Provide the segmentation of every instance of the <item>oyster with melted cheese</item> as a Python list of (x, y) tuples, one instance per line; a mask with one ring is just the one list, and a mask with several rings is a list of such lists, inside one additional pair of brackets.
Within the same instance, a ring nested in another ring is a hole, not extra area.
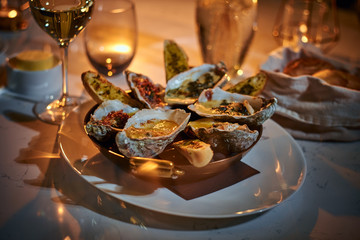
[(210, 144), (212, 149), (217, 152), (228, 154), (232, 154), (240, 152), (247, 150), (257, 139), (260, 133), (256, 130), (252, 130), (245, 124), (241, 125), (237, 123), (224, 122), (216, 120), (212, 118), (202, 118), (194, 121), (190, 121), (187, 127), (187, 132), (189, 135), (193, 135), (204, 142)]
[(125, 126), (125, 124), (129, 118), (139, 110), (138, 108), (135, 108), (123, 103), (119, 100), (106, 100), (99, 105), (91, 116), (85, 127), (87, 134), (93, 137), (99, 141), (106, 141), (115, 136), (116, 133)]
[(236, 122), (241, 124), (256, 125), (261, 125), (274, 114), (277, 103), (277, 98), (266, 99), (261, 97), (256, 97), (228, 92), (216, 87), (217, 88), (204, 90), (200, 95), (198, 101), (194, 104), (188, 106), (188, 108), (203, 117), (208, 117), (225, 121)]
[(168, 104), (173, 105), (188, 105), (194, 103), (204, 89), (213, 88), (222, 79), (226, 72), (226, 66), (222, 63), (216, 64), (204, 64), (199, 66), (183, 72), (176, 75), (168, 81), (165, 91), (165, 100)]
[(184, 130), (190, 118), (190, 113), (186, 113), (184, 110), (180, 109), (167, 110), (158, 108), (159, 109), (144, 109), (139, 111), (128, 120), (123, 130), (116, 135), (115, 140), (119, 151), (127, 157), (152, 157), (162, 152), (168, 144), (170, 144), (180, 132)]

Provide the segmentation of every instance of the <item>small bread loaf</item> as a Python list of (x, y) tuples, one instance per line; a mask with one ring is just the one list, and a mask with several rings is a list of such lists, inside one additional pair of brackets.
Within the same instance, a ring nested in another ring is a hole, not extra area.
[(285, 67), (283, 71), (285, 73), (291, 76), (311, 75), (321, 70), (326, 69), (335, 69), (335, 67), (330, 63), (326, 61), (317, 58), (311, 57), (302, 57), (304, 58), (299, 58), (289, 62)]
[(360, 78), (347, 72), (342, 70), (332, 69), (324, 69), (313, 74), (313, 76), (321, 79), (332, 85), (335, 85), (349, 88), (357, 90), (360, 90)]

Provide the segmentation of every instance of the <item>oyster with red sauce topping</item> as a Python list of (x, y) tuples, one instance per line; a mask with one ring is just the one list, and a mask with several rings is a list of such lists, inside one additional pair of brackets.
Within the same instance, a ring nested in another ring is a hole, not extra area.
[(139, 110), (138, 108), (134, 108), (128, 105), (123, 103), (119, 100), (108, 100), (100, 104), (91, 116), (85, 127), (87, 134), (93, 137), (99, 141), (106, 141), (114, 137), (117, 132), (124, 127), (127, 121), (133, 114)]
[(164, 101), (164, 97), (165, 89), (159, 84), (154, 84), (152, 80), (148, 77), (144, 75), (136, 73), (126, 70), (125, 72), (127, 81), (131, 89), (138, 100), (145, 104), (146, 108), (150, 108), (164, 107), (168, 104)]

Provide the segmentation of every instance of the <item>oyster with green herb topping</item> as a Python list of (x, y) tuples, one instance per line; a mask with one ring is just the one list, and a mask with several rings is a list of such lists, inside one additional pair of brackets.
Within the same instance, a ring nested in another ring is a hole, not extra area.
[(226, 72), (226, 67), (222, 62), (216, 65), (212, 64), (204, 64), (181, 73), (175, 76), (168, 81), (167, 86), (165, 90), (165, 101), (171, 105), (188, 105), (194, 103), (204, 89), (213, 88), (222, 79)]
[(261, 125), (274, 114), (277, 104), (277, 98), (266, 99), (261, 97), (257, 97), (227, 92), (217, 87), (213, 89), (206, 89), (201, 93), (197, 102), (187, 107), (202, 117), (210, 117), (216, 119), (250, 125)]
[(197, 120), (189, 122), (186, 131), (190, 135), (195, 135), (199, 139), (204, 142), (210, 144), (213, 150), (220, 152), (224, 154), (231, 154), (240, 152), (246, 150), (258, 139), (259, 133), (257, 130), (251, 130), (246, 124), (242, 124), (226, 122), (221, 121), (211, 118), (202, 118)]

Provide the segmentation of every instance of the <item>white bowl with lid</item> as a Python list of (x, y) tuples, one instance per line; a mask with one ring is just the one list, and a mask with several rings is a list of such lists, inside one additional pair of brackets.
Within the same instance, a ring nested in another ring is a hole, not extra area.
[(38, 50), (29, 50), (17, 54), (7, 58), (6, 60), (7, 82), (7, 89), (11, 92), (24, 98), (36, 101), (40, 101), (59, 96), (61, 91), (62, 83), (62, 70), (61, 61), (51, 53)]

